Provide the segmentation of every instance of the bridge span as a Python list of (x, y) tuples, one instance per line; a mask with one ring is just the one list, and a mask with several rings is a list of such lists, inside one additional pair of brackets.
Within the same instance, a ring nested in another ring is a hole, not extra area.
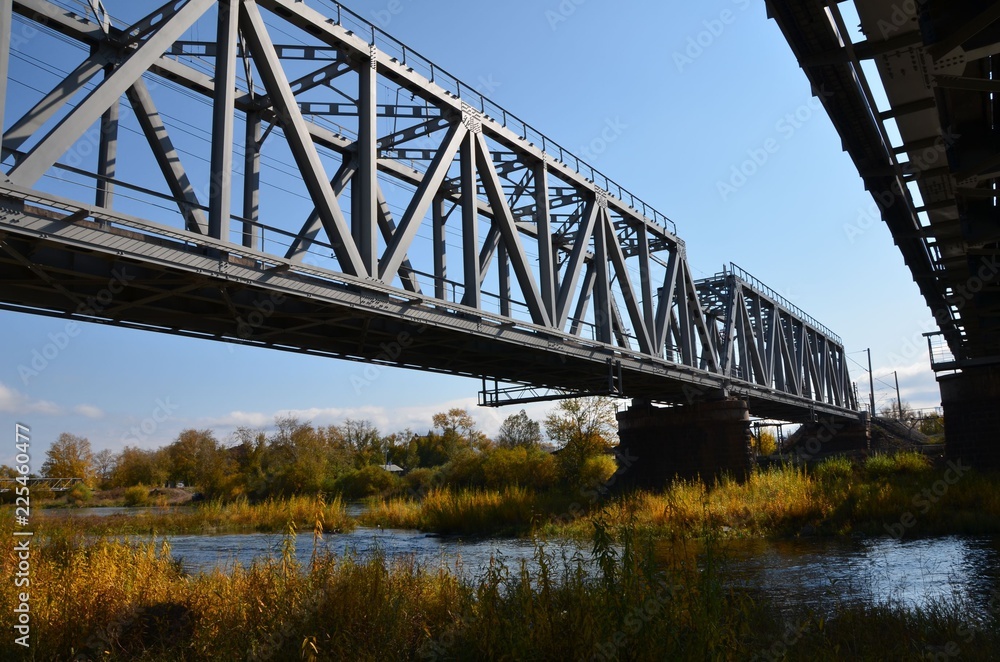
[(891, 0), (854, 0), (859, 32), (845, 11), (849, 4), (807, 0), (767, 0), (769, 15), (777, 22), (814, 89), (827, 90), (822, 101), (876, 203), (940, 331), (929, 334), (930, 358), (941, 389), (949, 454), (986, 466), (1000, 467), (1000, 406), (1000, 233), (997, 180), (1000, 176), (1000, 126), (998, 122), (996, 57), (1000, 50), (1000, 4), (979, 2), (934, 0), (899, 2)]
[[(754, 415), (782, 420), (857, 419), (857, 403), (840, 338), (734, 264), (710, 279), (693, 279), (684, 243), (664, 215), (503, 108), (339, 4), (327, 1), (324, 13), (297, 0), (183, 0), (142, 15), (134, 3), (93, 2), (91, 12), (78, 14), (78, 3), (37, 0), (0, 0), (0, 82), (3, 167), (0, 171), (0, 307), (10, 310), (458, 375), (572, 394), (607, 393), (676, 406), (727, 397), (745, 399)], [(7, 75), (14, 60), (22, 71), (36, 67), (55, 82), (41, 87)], [(517, 398), (501, 387), (484, 388), (484, 404), (501, 404)], [(29, 44), (15, 43), (27, 28), (38, 34)]]

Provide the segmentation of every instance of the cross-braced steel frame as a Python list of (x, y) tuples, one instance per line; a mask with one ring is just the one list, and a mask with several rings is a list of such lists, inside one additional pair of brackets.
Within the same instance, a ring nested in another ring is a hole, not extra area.
[[(141, 17), (132, 6), (93, 1), (87, 16), (47, 0), (0, 0), (0, 126), (4, 126), (0, 178), (0, 297), (5, 308), (580, 392), (599, 391), (612, 367), (622, 394), (678, 404), (726, 392), (748, 398), (760, 414), (796, 421), (820, 413), (850, 416), (855, 407), (839, 339), (742, 281), (717, 291), (695, 282), (673, 224), (639, 199), (491, 101), (341, 6), (327, 1), (325, 14), (297, 0), (179, 0)], [(706, 308), (728, 292), (731, 301), (723, 327)], [(7, 74), (15, 57), (22, 72), (38, 66), (38, 81), (28, 83)], [(115, 274), (127, 274), (111, 297), (105, 295)], [(358, 388), (371, 380), (360, 372)]]

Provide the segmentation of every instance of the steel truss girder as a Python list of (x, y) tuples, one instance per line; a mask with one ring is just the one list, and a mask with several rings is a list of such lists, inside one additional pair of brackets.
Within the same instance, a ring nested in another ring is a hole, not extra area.
[(845, 353), (840, 340), (798, 315), (781, 301), (733, 273), (724, 273), (697, 282), (697, 287), (702, 299), (712, 307), (709, 317), (714, 323), (716, 336), (720, 339), (719, 355), (723, 374), (761, 386), (835, 406), (856, 409), (857, 404), (849, 375)]
[[(500, 121), (490, 117), (339, 24), (294, 0), (193, 0), (165, 5), (126, 30), (97, 25), (42, 0), (12, 0), (14, 11), (27, 20), (44, 15), (49, 27), (81, 42), (93, 53), (2, 138), (5, 151), (33, 145), (8, 172), (14, 199), (32, 200), (34, 186), (88, 127), (127, 95), (184, 220), (178, 228), (150, 227), (141, 220), (114, 215), (109, 193), (100, 205), (58, 202), (68, 217), (50, 221), (71, 226), (81, 218), (112, 214), (104, 222), (121, 231), (137, 227), (197, 246), (203, 254), (268, 263), (271, 274), (316, 269), (301, 262), (312, 249), (332, 250), (338, 264), (326, 276), (345, 279), (368, 294), (391, 292), (417, 307), (461, 308), (460, 315), (496, 315), (484, 305), (484, 295), (496, 296), (502, 324), (581, 343), (591, 327), (598, 345), (716, 377), (710, 384), (736, 383), (709, 314), (703, 308), (681, 240), (622, 199), (599, 188), (579, 170), (557, 159)], [(207, 208), (194, 192), (205, 190), (189, 179), (142, 77), (162, 77), (214, 103)], [(300, 227), (274, 228), (275, 220), (261, 217), (261, 156), (271, 134), (285, 139), (314, 210)], [(815, 339), (792, 335), (772, 358), (758, 357), (760, 369), (749, 373), (742, 388), (786, 391), (776, 399), (840, 383), (819, 354), (801, 349)], [(232, 199), (234, 133), (240, 120), (245, 124), (242, 205)], [(219, 16), (217, 44), (195, 44), (186, 39), (189, 26), (210, 10)], [(101, 186), (127, 185), (129, 155), (118, 152), (117, 167), (103, 166), (94, 178)], [(102, 70), (106, 77), (46, 135), (40, 129)], [(460, 237), (462, 281), (448, 281), (446, 231)], [(414, 242), (423, 228), (431, 229), (432, 265), (420, 272)], [(299, 30), (310, 43), (301, 46), (273, 44), (268, 28), (280, 24), (283, 32)], [(331, 62), (311, 74), (290, 76), (285, 60), (323, 60)], [(262, 253), (260, 236), (277, 232), (291, 243)], [(221, 302), (229, 315), (240, 306), (223, 287)], [(196, 69), (185, 60), (194, 57), (214, 68), (214, 75)], [(380, 89), (396, 87), (396, 104), (380, 98)], [(342, 126), (316, 116), (326, 113), (349, 118)], [(325, 170), (323, 158), (339, 160), (333, 179)], [(393, 131), (379, 136), (380, 120), (393, 120)], [(388, 193), (404, 212), (394, 221)], [(447, 205), (462, 211), (449, 226)], [(342, 210), (338, 199), (349, 192), (352, 203)], [(243, 224), (235, 237), (228, 227), (233, 219)], [(409, 94), (414, 105), (399, 105), (399, 94)], [(459, 304), (447, 289), (463, 288)], [(247, 80), (235, 75), (241, 57)], [(158, 301), (155, 293), (135, 310)], [(806, 365), (805, 377), (791, 368)], [(500, 293), (485, 292), (496, 281)]]

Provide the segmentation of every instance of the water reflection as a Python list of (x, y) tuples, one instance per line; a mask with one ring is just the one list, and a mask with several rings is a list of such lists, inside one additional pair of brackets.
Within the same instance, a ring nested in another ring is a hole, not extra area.
[[(319, 551), (341, 556), (348, 553), (365, 559), (378, 549), (389, 561), (407, 556), (426, 568), (446, 568), (470, 580), (480, 575), (489, 565), (491, 558), (501, 559), (512, 570), (518, 568), (522, 560), (535, 567), (536, 543), (530, 540), (512, 538), (468, 539), (438, 536), (407, 530), (360, 528), (348, 533), (325, 535), (318, 540)], [(278, 534), (239, 534), (214, 536), (194, 535), (179, 535), (165, 536), (170, 543), (172, 556), (189, 572), (209, 571), (215, 568), (230, 569), (235, 562), (247, 566), (251, 561), (281, 556), (285, 536)], [(546, 552), (574, 565), (576, 558), (589, 564), (590, 560), (585, 546), (570, 541), (549, 541), (544, 543)], [(296, 536), (296, 557), (300, 563), (307, 564), (314, 551), (313, 533), (301, 533)]]
[(985, 612), (992, 595), (1000, 585), (1000, 537), (948, 537), (900, 541), (888, 537), (847, 539), (804, 539), (781, 541), (746, 541), (726, 543), (725, 550), (729, 568), (739, 584), (761, 590), (777, 607), (792, 611), (810, 607), (819, 612), (831, 612), (839, 602), (862, 601), (873, 603), (896, 603), (911, 607), (925, 607), (942, 600), (958, 600), (975, 610)]

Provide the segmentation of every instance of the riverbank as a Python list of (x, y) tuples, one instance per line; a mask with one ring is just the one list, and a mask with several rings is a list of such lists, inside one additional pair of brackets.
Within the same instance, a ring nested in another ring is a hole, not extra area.
[[(997, 595), (988, 610), (974, 610), (959, 600), (942, 600), (917, 609), (890, 602), (841, 604), (833, 614), (782, 611), (758, 590), (734, 587), (710, 537), (694, 553), (675, 546), (665, 548), (634, 527), (598, 526), (589, 546), (594, 550), (588, 562), (562, 559), (539, 545), (532, 567), (495, 560), (475, 578), (461, 578), (444, 569), (424, 567), (405, 557), (388, 558), (376, 551), (366, 557), (330, 556), (316, 550), (307, 562), (296, 562), (293, 537), (286, 537), (281, 557), (192, 576), (185, 575), (162, 543), (133, 544), (106, 538), (65, 542), (38, 536), (31, 561), (32, 651), (37, 659), (184, 660), (219, 659), (639, 659), (807, 659), (811, 660), (936, 658), (941, 652), (966, 659), (995, 659), (1000, 650)], [(8, 637), (0, 642), (0, 659), (15, 659), (20, 652)], [(15, 605), (13, 582), (0, 585), (0, 605)], [(6, 576), (13, 576), (15, 559), (7, 553), (0, 564)], [(12, 610), (0, 609), (0, 626), (10, 631)]]
[(661, 491), (612, 495), (598, 486), (568, 493), (560, 491), (539, 492), (518, 486), (498, 490), (435, 488), (424, 493), (369, 500), (355, 517), (348, 514), (346, 504), (338, 498), (298, 497), (254, 503), (242, 500), (140, 510), (108, 516), (61, 517), (58, 510), (48, 511), (40, 526), (63, 526), (84, 534), (115, 535), (198, 533), (282, 532), (291, 524), (300, 530), (312, 530), (319, 519), (325, 532), (348, 531), (356, 525), (417, 530), (433, 533), (483, 536), (500, 535), (589, 538), (596, 522), (633, 526), (655, 537), (675, 539), (706, 536), (787, 538), (803, 536), (888, 535), (898, 538), (955, 534), (1000, 534), (1000, 474), (977, 472), (957, 463), (932, 466), (923, 455), (905, 452), (890, 456), (874, 456), (859, 464), (838, 457), (809, 468), (788, 465), (757, 469), (743, 482), (723, 480), (709, 486), (701, 481), (677, 481)]
[(979, 473), (955, 463), (935, 467), (922, 455), (904, 452), (891, 456), (873, 456), (860, 465), (838, 457), (809, 468), (788, 465), (755, 470), (745, 481), (722, 480), (710, 486), (701, 481), (677, 481), (662, 491), (602, 497), (599, 488), (581, 490), (574, 494), (539, 494), (516, 487), (501, 491), (434, 489), (421, 498), (402, 497), (374, 501), (360, 519), (362, 525), (417, 529), (431, 532), (467, 534), (514, 533), (585, 538), (593, 533), (595, 522), (628, 523), (656, 537), (679, 538), (718, 535), (734, 537), (783, 537), (856, 534), (902, 537), (956, 534), (1000, 534), (1000, 475)]

